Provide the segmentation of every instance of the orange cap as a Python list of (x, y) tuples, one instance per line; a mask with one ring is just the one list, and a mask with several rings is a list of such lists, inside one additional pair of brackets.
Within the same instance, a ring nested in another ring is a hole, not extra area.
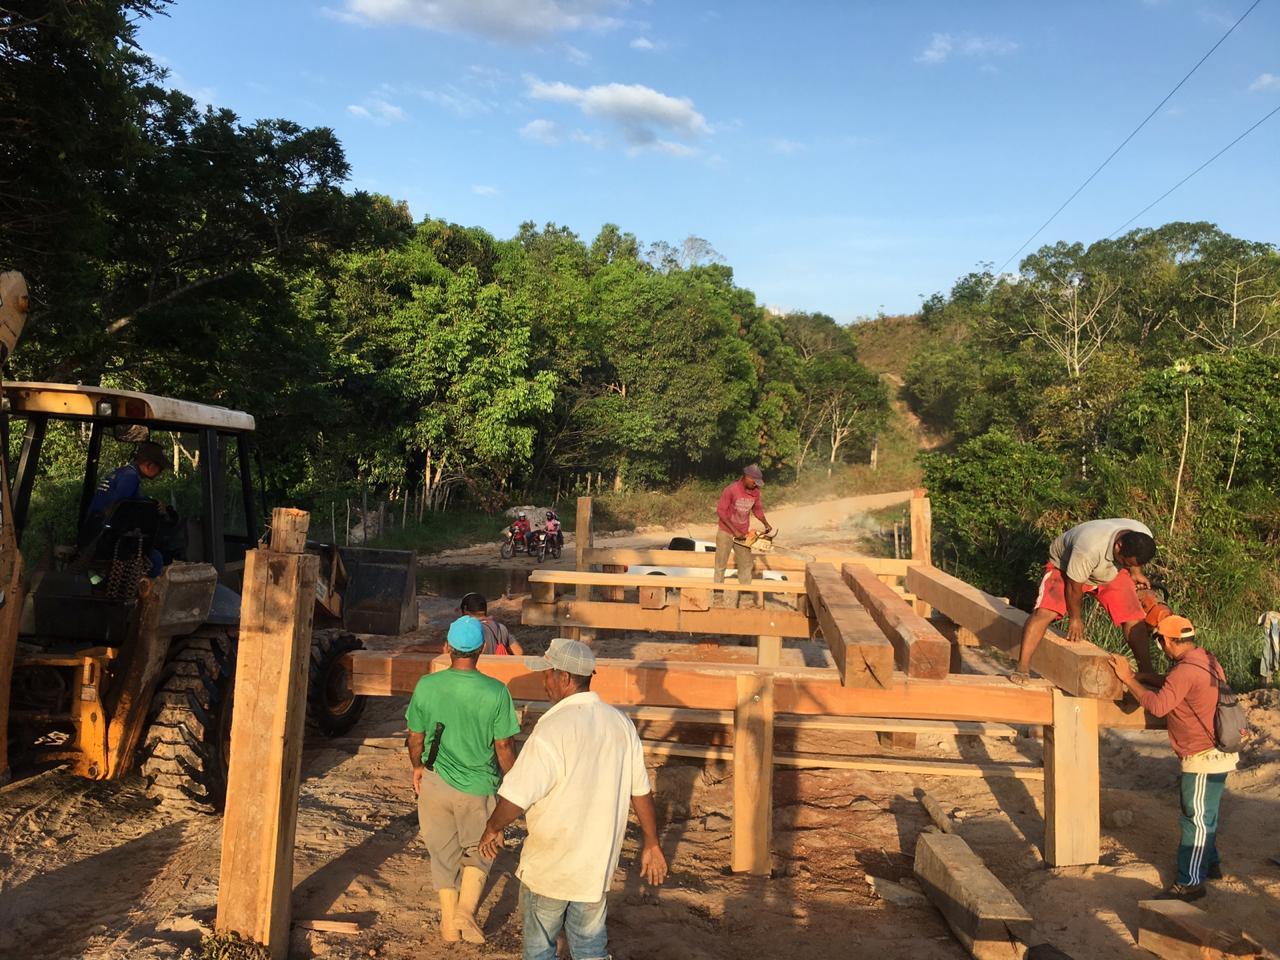
[(1184, 617), (1176, 615), (1171, 615), (1162, 619), (1156, 628), (1156, 632), (1167, 639), (1180, 640), (1192, 639), (1197, 635), (1194, 626), (1190, 620)]

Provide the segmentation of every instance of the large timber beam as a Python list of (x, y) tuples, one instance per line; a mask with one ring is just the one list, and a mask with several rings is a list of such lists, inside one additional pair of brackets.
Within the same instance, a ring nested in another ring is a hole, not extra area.
[[(736, 677), (760, 673), (774, 677), (774, 708), (777, 713), (834, 716), (1000, 722), (1012, 724), (1044, 725), (1052, 722), (1052, 687), (1043, 681), (1019, 688), (1002, 678), (975, 675), (951, 676), (944, 680), (912, 679), (895, 673), (885, 688), (849, 688), (842, 685), (833, 670), (778, 668), (733, 664), (704, 664), (606, 659), (600, 658), (591, 687), (609, 704), (679, 707), (709, 710), (734, 710), (737, 705)], [(359, 651), (349, 655), (353, 693), (376, 696), (408, 696), (424, 673), (448, 668), (448, 659), (432, 653)], [(522, 657), (487, 656), (480, 658), (480, 670), (508, 684), (515, 699), (538, 701), (545, 700), (540, 674), (531, 672)]]
[[(585, 562), (590, 565), (660, 566), (691, 569), (714, 569), (714, 553), (657, 549), (593, 548), (585, 551)], [(873, 570), (878, 576), (903, 577), (915, 560), (864, 556), (858, 554), (819, 552), (804, 558), (771, 553), (753, 555), (756, 575), (765, 570), (793, 573), (803, 572), (807, 562), (828, 562), (838, 566), (845, 562), (861, 563)]]
[(890, 587), (883, 583), (871, 569), (863, 564), (847, 562), (841, 568), (842, 577), (894, 647), (897, 668), (911, 677), (941, 678), (949, 673), (951, 642), (921, 616)]
[(851, 687), (885, 687), (890, 683), (894, 667), (895, 651), (890, 641), (831, 564), (811, 562), (806, 569), (806, 586), (810, 603), (844, 684)]
[(804, 584), (797, 581), (781, 581), (757, 579), (747, 585), (734, 581), (714, 585), (708, 578), (585, 571), (553, 570), (534, 570), (529, 577), (530, 585), (551, 584), (563, 586), (583, 585), (626, 588), (665, 586), (672, 589), (714, 589), (718, 591), (744, 593), (772, 593), (790, 595), (797, 595), (805, 592)]
[[(1028, 615), (1007, 603), (933, 567), (911, 566), (907, 573), (907, 589), (955, 622), (973, 633), (983, 643), (1015, 657), (1020, 647), (1022, 629)], [(1032, 659), (1031, 667), (1060, 688), (1073, 695), (1114, 700), (1122, 699), (1125, 690), (1112, 669), (1107, 653), (1092, 643), (1071, 643), (1049, 630)]]
[(714, 635), (776, 636), (807, 639), (812, 636), (810, 618), (794, 609), (736, 609), (732, 608), (695, 610), (681, 608), (682, 604), (668, 604), (658, 609), (648, 609), (638, 604), (575, 600), (564, 598), (552, 603), (527, 600), (522, 605), (522, 623), (531, 626), (569, 627), (631, 631), (696, 633)]

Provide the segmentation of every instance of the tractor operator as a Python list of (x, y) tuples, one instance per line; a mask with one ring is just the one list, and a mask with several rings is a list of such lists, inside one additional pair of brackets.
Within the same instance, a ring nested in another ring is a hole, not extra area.
[(1137, 660), (1140, 673), (1153, 673), (1150, 637), (1145, 611), (1136, 590), (1151, 588), (1142, 566), (1156, 554), (1156, 545), (1149, 528), (1137, 520), (1118, 518), (1088, 521), (1068, 530), (1053, 541), (1033, 612), (1024, 625), (1017, 667), (1010, 680), (1021, 685), (1029, 680), (1031, 660), (1049, 625), (1065, 615), (1069, 617), (1067, 641), (1084, 642), (1083, 596), (1092, 593), (1124, 635)]
[(718, 522), (713, 583), (723, 583), (730, 553), (734, 556), (738, 581), (743, 585), (751, 583), (754, 565), (751, 548), (746, 539), (750, 531), (750, 519), (753, 514), (765, 525), (765, 536), (771, 535), (773, 528), (766, 519), (761, 501), (762, 471), (758, 465), (752, 464), (743, 468), (741, 477), (722, 491), (717, 508)]
[[(132, 462), (117, 468), (108, 474), (101, 480), (91, 501), (83, 540), (87, 543), (95, 539), (103, 528), (113, 507), (123, 501), (138, 498), (142, 495), (142, 481), (157, 479), (167, 467), (167, 461), (163, 450), (157, 443), (146, 441), (137, 444)], [(151, 565), (150, 576), (159, 576), (165, 561), (160, 551), (153, 548), (150, 552)], [(164, 505), (157, 502), (157, 508), (163, 513)]]

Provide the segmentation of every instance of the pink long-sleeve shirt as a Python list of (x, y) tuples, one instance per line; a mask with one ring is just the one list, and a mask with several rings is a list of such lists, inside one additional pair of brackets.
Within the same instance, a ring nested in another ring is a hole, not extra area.
[(1221, 673), (1221, 669), (1204, 649), (1198, 647), (1191, 650), (1179, 660), (1165, 677), (1162, 687), (1157, 691), (1146, 691), (1139, 698), (1142, 707), (1153, 716), (1167, 718), (1167, 731), (1173, 751), (1182, 759), (1216, 747), (1214, 731), (1218, 697), (1218, 689), (1215, 677), (1226, 678)]
[(750, 516), (754, 515), (768, 527), (762, 505), (760, 488), (748, 489), (740, 478), (725, 488), (718, 502), (717, 513), (720, 528), (736, 537), (745, 536), (749, 531)]

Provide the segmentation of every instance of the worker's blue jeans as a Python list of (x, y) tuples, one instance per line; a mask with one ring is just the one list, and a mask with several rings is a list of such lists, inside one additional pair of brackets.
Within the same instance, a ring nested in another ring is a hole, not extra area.
[(522, 884), (520, 895), (523, 926), (523, 960), (556, 960), (556, 945), (558, 934), (564, 929), (573, 960), (608, 960), (606, 923), (607, 896), (594, 903), (559, 900), (538, 895)]

